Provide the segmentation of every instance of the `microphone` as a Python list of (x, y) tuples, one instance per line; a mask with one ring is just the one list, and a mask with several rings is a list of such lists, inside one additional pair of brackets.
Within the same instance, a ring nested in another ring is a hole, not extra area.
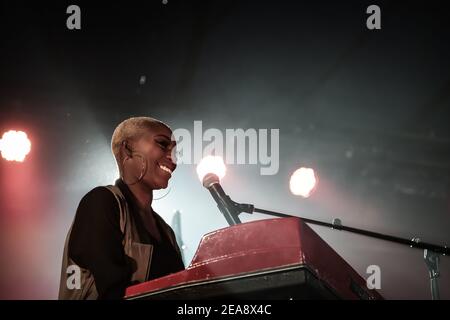
[(223, 189), (220, 184), (219, 178), (216, 174), (212, 173), (207, 173), (204, 177), (202, 182), (204, 187), (208, 189), (216, 202), (220, 211), (221, 211), (229, 225), (233, 225), (240, 224), (241, 222), (238, 216), (241, 211), (239, 209), (239, 205), (233, 202), (230, 197), (226, 195)]

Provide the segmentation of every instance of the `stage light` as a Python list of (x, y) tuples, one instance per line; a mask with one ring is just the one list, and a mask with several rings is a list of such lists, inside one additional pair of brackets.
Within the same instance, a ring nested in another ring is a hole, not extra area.
[(0, 150), (3, 158), (9, 161), (23, 162), (25, 158), (31, 149), (31, 143), (27, 136), (26, 132), (20, 131), (11, 130), (4, 133), (0, 142)]
[(315, 189), (317, 182), (317, 178), (313, 169), (309, 168), (301, 167), (295, 171), (292, 175), (290, 179), (290, 189), (293, 194), (301, 196), (305, 198), (309, 197)]
[(221, 179), (225, 176), (226, 170), (226, 168), (224, 162), (222, 158), (218, 156), (213, 156), (209, 155), (201, 160), (197, 167), (197, 173), (200, 180), (201, 182), (207, 173), (213, 173), (215, 174)]

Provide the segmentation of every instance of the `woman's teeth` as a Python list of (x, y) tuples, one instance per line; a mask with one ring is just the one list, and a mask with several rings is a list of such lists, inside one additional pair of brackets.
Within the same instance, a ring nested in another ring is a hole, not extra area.
[(171, 171), (168, 167), (161, 165), (159, 165), (160, 168), (165, 171), (169, 173), (170, 174), (172, 174), (172, 169)]

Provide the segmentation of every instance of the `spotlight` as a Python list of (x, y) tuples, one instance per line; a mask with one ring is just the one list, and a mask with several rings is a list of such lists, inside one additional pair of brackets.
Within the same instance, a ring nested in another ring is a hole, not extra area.
[(290, 179), (290, 189), (293, 194), (301, 196), (305, 198), (309, 197), (315, 189), (317, 182), (317, 178), (313, 169), (309, 168), (301, 167), (295, 171), (292, 175)]
[(25, 158), (31, 150), (31, 143), (27, 136), (26, 132), (20, 131), (11, 130), (4, 133), (0, 142), (0, 150), (3, 158), (9, 161), (23, 162)]
[(197, 173), (199, 178), (203, 183), (203, 178), (209, 173), (213, 173), (219, 177), (219, 179), (221, 179), (225, 176), (226, 170), (226, 168), (223, 159), (221, 158), (222, 157), (209, 155), (201, 160), (197, 167)]

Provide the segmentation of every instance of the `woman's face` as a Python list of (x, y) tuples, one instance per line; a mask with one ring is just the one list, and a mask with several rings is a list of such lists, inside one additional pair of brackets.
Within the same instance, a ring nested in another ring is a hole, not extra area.
[(133, 144), (133, 151), (141, 153), (145, 157), (146, 161), (147, 169), (140, 183), (142, 183), (149, 189), (153, 190), (165, 188), (168, 186), (168, 182), (176, 168), (175, 159), (171, 159), (172, 151), (176, 144), (176, 142), (171, 140), (172, 132), (169, 128), (162, 124), (158, 124), (148, 130), (138, 141)]

